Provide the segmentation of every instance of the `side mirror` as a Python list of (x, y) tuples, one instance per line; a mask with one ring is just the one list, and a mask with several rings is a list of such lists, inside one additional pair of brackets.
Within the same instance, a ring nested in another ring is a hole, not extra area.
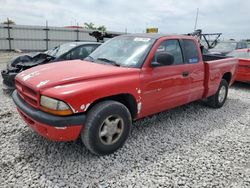
[(168, 65), (172, 65), (174, 62), (174, 56), (167, 52), (158, 52), (156, 55), (156, 60), (157, 62), (152, 63), (153, 66), (157, 66)]

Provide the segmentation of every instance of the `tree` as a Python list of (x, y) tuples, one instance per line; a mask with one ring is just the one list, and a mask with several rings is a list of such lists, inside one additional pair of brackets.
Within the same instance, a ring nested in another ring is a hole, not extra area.
[(84, 24), (84, 28), (92, 30), (95, 30), (96, 28), (94, 24), (92, 22), (88, 23), (85, 22)]
[(7, 19), (7, 20), (3, 22), (2, 23), (2, 24), (6, 24), (15, 25), (15, 22), (12, 20), (8, 18)]
[(96, 29), (103, 32), (106, 32), (107, 28), (103, 25), (101, 26), (100, 26)]
[(106, 31), (106, 27), (104, 25), (100, 26), (96, 27), (98, 26), (95, 26), (95, 24), (91, 22), (90, 23), (86, 23), (85, 21), (84, 26), (85, 29), (93, 30), (97, 30), (103, 32), (104, 32)]

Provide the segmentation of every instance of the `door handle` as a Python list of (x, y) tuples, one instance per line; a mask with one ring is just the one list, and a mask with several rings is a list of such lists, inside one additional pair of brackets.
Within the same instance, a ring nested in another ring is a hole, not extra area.
[(189, 74), (189, 72), (185, 71), (187, 72), (183, 72), (182, 75), (183, 77), (187, 77)]

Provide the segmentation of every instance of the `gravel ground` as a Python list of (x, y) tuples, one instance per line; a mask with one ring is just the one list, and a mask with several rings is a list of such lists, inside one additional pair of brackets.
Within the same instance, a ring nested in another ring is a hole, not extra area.
[[(112, 155), (99, 157), (93, 155), (87, 151), (80, 141), (68, 143), (58, 143), (49, 141), (41, 137), (28, 128), (19, 116), (10, 97), (6, 96), (0, 91), (0, 173), (0, 187), (126, 187), (250, 187), (250, 85), (237, 83), (230, 90), (228, 100), (223, 108), (217, 110), (206, 107), (201, 103), (197, 102), (149, 117), (134, 123), (131, 135), (124, 147)], [(0, 53), (0, 69), (5, 68), (7, 61), (16, 54)]]

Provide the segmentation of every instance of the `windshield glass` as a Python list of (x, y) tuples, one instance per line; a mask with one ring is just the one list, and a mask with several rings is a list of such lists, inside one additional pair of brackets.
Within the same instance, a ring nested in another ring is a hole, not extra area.
[(49, 55), (57, 58), (67, 52), (73, 48), (77, 46), (77, 44), (75, 43), (65, 43), (67, 44), (63, 44), (58, 46), (53, 49), (48, 51), (47, 54)]
[(222, 51), (223, 50), (227, 51), (231, 51), (236, 49), (236, 45), (238, 45), (234, 42), (220, 42), (222, 43), (218, 43), (213, 49), (213, 50), (217, 50), (217, 49)]
[(230, 56), (238, 58), (243, 58), (250, 59), (250, 51), (234, 51), (228, 54), (228, 56)]
[(125, 36), (121, 36), (112, 39), (108, 41), (102, 45), (93, 52), (86, 60), (90, 60), (97, 63), (104, 63), (102, 62), (113, 64), (120, 66), (131, 67), (139, 67), (141, 63), (147, 54), (155, 39), (147, 38), (143, 37)]

